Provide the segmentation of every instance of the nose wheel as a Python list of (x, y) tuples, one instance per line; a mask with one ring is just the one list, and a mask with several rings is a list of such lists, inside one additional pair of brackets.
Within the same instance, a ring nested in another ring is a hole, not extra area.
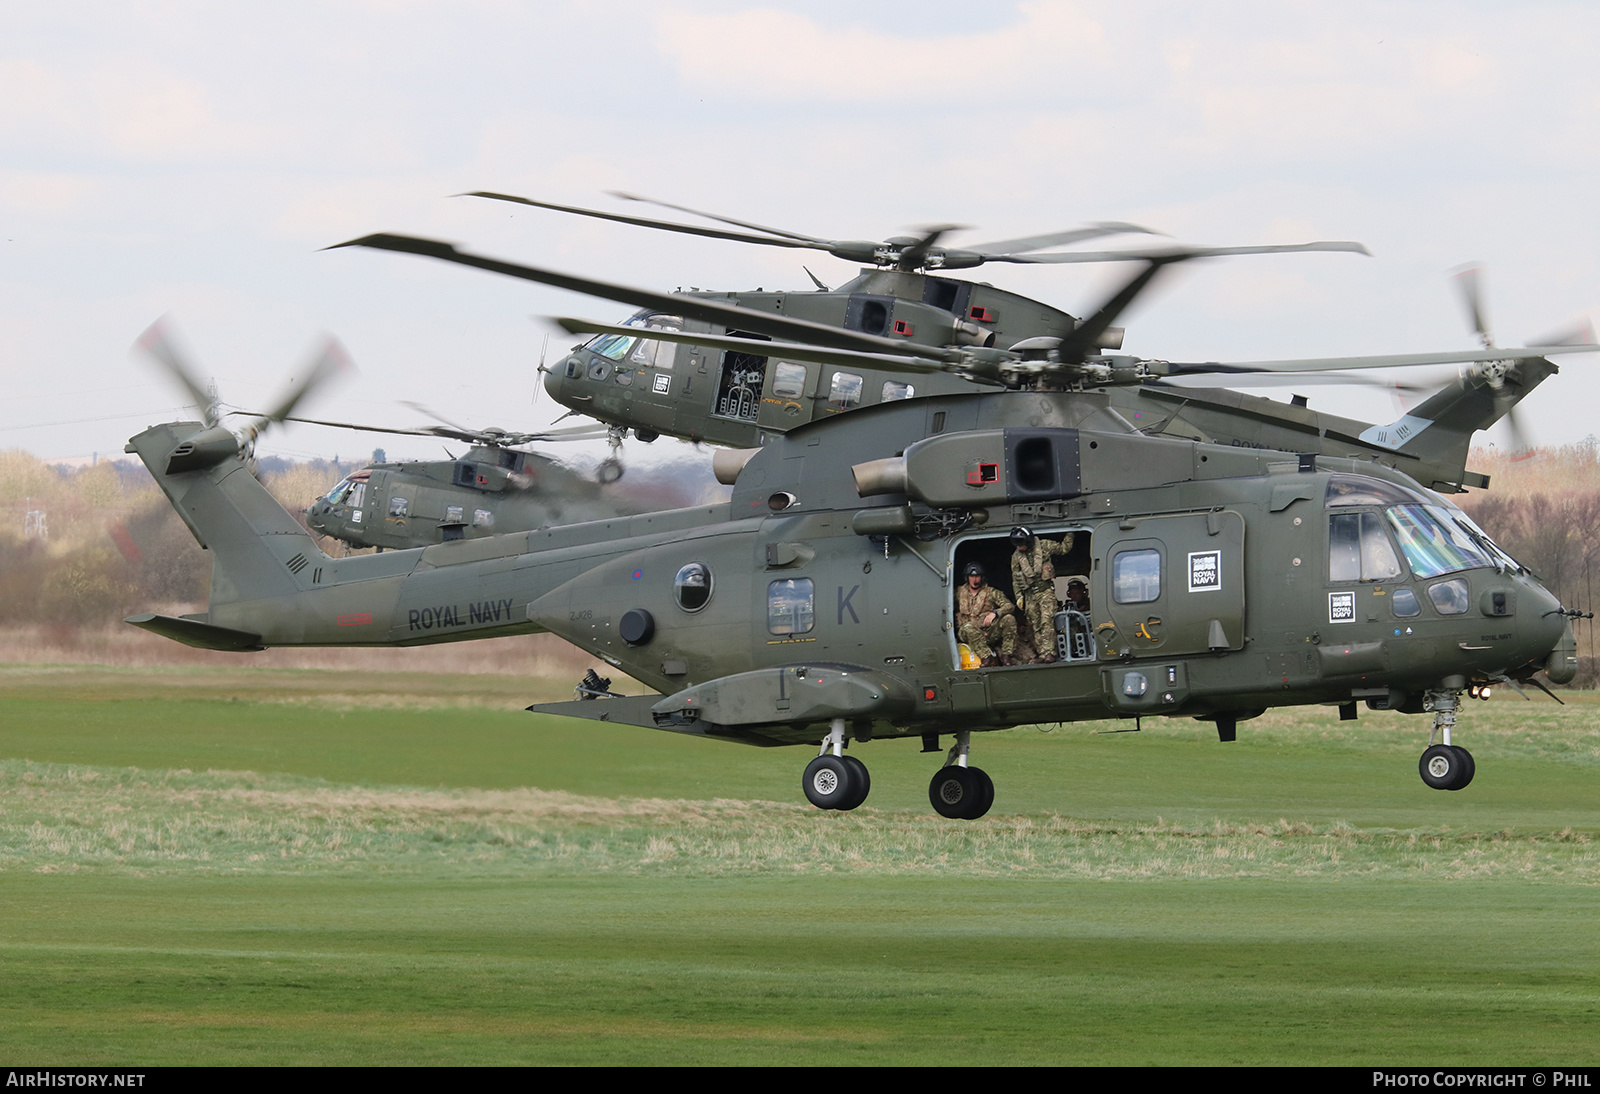
[(1459, 708), (1460, 688), (1447, 686), (1462, 681), (1459, 677), (1446, 680), (1446, 686), (1429, 692), (1425, 701), (1425, 709), (1434, 712), (1434, 736), (1440, 739), (1440, 743), (1431, 743), (1419, 759), (1419, 772), (1424, 782), (1431, 788), (1452, 791), (1463, 789), (1472, 781), (1475, 773), (1475, 761), (1466, 748), (1452, 744), (1451, 738)]

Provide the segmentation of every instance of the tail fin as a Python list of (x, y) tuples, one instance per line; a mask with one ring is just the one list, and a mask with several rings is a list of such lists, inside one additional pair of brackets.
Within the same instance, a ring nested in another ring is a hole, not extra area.
[(1560, 370), (1547, 358), (1520, 360), (1500, 378), (1498, 388), (1483, 376), (1469, 371), (1390, 424), (1373, 426), (1358, 434), (1361, 443), (1418, 458), (1434, 471), (1436, 487), (1487, 486), (1487, 478), (1464, 470), (1474, 433), (1489, 428), (1511, 412), (1515, 405), (1547, 378)]
[(194, 469), (172, 470), (173, 466), (190, 467), (193, 462), (173, 461), (174, 453), (208, 430), (202, 423), (186, 422), (153, 426), (131, 439), (126, 450), (139, 456), (202, 547), (212, 552), (213, 564), (209, 614), (195, 621), (226, 627), (235, 615), (229, 607), (290, 596), (320, 583), (323, 565), (329, 560), (312, 537), (256, 479), (240, 452), (231, 452)]

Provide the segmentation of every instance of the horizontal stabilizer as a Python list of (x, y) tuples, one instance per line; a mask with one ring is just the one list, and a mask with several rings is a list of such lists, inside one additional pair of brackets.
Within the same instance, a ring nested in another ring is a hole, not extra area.
[(252, 633), (214, 625), (195, 619), (147, 613), (127, 617), (124, 622), (195, 648), (233, 652), (256, 651), (264, 649), (260, 635)]

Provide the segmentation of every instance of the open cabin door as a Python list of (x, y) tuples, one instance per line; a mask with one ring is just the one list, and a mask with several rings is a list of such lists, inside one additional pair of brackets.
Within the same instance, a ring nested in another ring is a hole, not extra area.
[(1094, 569), (1091, 575), (1091, 596), (1099, 657), (1112, 661), (1127, 656), (1166, 656), (1241, 649), (1244, 641), (1244, 522), (1240, 514), (1226, 510), (1202, 513), (1152, 517), (1105, 523), (1093, 532)]

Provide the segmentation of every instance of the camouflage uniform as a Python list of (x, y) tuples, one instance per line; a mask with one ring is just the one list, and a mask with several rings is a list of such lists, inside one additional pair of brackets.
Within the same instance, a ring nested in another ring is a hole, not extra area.
[(1012, 552), (1011, 563), (1013, 589), (1032, 628), (1033, 643), (1041, 657), (1055, 658), (1056, 650), (1054, 616), (1061, 609), (1054, 588), (1055, 570), (1052, 558), (1068, 555), (1073, 542), (1073, 535), (1069, 533), (1059, 542), (1036, 536), (1028, 549)]
[[(1014, 606), (1004, 593), (985, 583), (975, 590), (964, 584), (957, 591), (958, 637), (981, 662), (990, 662), (997, 657), (1007, 659), (1013, 658), (1017, 639), (1017, 625)], [(982, 620), (991, 610), (997, 617), (989, 627), (982, 626)]]

